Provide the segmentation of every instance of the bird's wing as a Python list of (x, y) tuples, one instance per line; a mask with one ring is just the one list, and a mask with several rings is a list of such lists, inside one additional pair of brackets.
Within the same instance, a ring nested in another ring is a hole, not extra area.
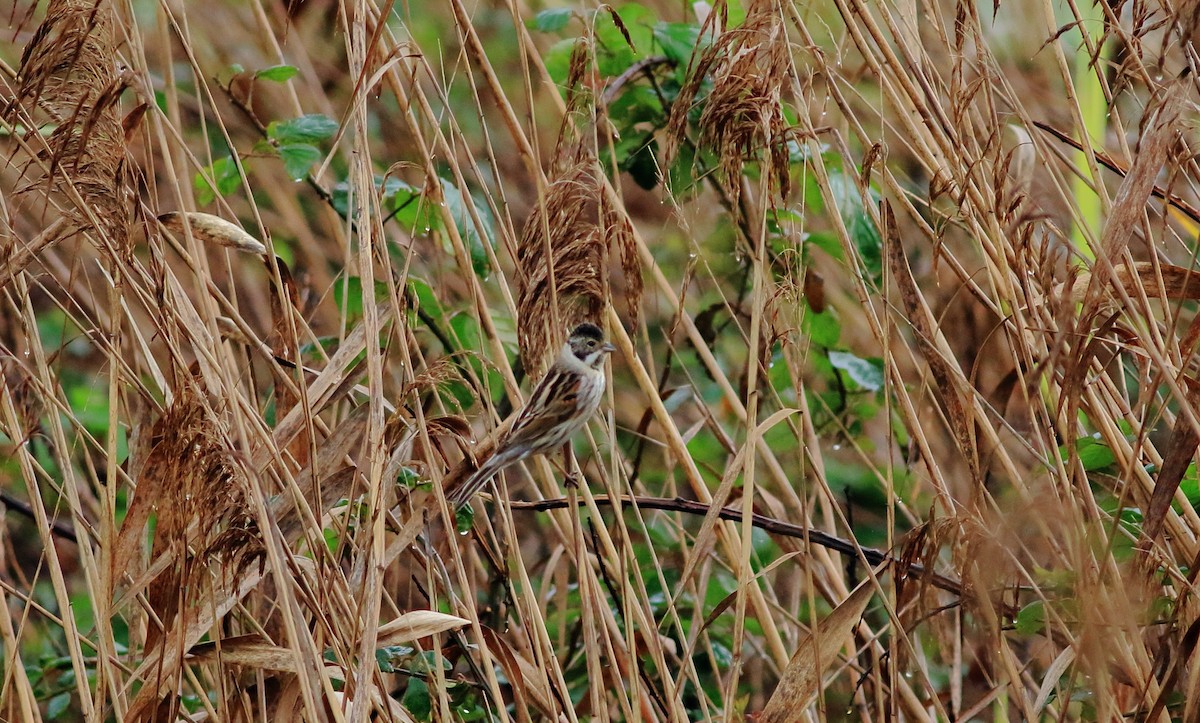
[[(448, 495), (447, 499), (455, 508), (463, 506), (494, 476), (504, 468), (535, 453), (546, 451), (564, 441), (574, 430), (568, 422), (579, 415), (579, 390), (583, 380), (577, 374), (565, 374), (550, 372), (537, 386), (505, 437), (500, 441), (494, 453), (466, 480)], [(551, 430), (564, 425), (563, 433), (556, 434)]]
[(579, 392), (583, 379), (577, 374), (550, 373), (544, 378), (534, 390), (527, 404), (518, 417), (501, 446), (506, 449), (529, 448), (529, 452), (539, 451), (555, 444), (547, 445), (537, 444), (537, 440), (545, 438), (550, 430), (565, 423), (579, 414)]

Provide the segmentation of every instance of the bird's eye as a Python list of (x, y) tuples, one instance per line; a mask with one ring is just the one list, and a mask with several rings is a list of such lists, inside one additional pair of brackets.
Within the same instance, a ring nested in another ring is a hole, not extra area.
[(588, 342), (588, 346), (589, 348), (593, 348), (597, 345), (596, 344), (595, 340), (589, 340)]

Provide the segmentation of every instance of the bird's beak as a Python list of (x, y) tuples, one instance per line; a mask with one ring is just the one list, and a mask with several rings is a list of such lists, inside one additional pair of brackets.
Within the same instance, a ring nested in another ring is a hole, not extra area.
[(611, 353), (616, 351), (616, 347), (612, 344), (606, 342), (601, 348), (602, 351), (606, 353)]

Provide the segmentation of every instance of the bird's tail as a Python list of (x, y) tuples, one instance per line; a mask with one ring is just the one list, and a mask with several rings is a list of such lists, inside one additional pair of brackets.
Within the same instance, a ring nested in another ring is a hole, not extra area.
[(505, 460), (500, 459), (498, 455), (493, 455), (487, 460), (461, 484), (447, 494), (447, 501), (454, 511), (468, 504), (475, 494), (505, 466)]

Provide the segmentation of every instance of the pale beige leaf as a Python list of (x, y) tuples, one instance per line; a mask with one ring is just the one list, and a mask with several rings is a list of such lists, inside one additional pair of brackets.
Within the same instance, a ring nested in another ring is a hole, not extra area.
[[(764, 723), (785, 723), (804, 720), (803, 711), (813, 702), (820, 690), (822, 673), (837, 657), (839, 652), (846, 643), (854, 626), (859, 620), (876, 589), (873, 579), (866, 579), (829, 615), (819, 623), (815, 631), (801, 640), (778, 685), (759, 719)], [(882, 571), (882, 567), (876, 570), (876, 574)]]
[(421, 610), (406, 613), (380, 627), (378, 634), (378, 645), (392, 645), (447, 631), (468, 625), (470, 621), (459, 617), (428, 610)]
[(187, 657), (189, 663), (220, 661), (224, 665), (235, 664), (252, 668), (285, 672), (293, 672), (297, 670), (296, 660), (297, 652), (292, 649), (277, 646), (256, 635), (248, 635), (222, 640), (219, 647), (214, 643), (205, 643), (194, 647)]
[(201, 241), (252, 254), (262, 254), (266, 252), (266, 246), (260, 241), (235, 224), (217, 216), (200, 212), (170, 212), (157, 217), (165, 228), (180, 236), (186, 235), (185, 226), (190, 226), (191, 234)]

